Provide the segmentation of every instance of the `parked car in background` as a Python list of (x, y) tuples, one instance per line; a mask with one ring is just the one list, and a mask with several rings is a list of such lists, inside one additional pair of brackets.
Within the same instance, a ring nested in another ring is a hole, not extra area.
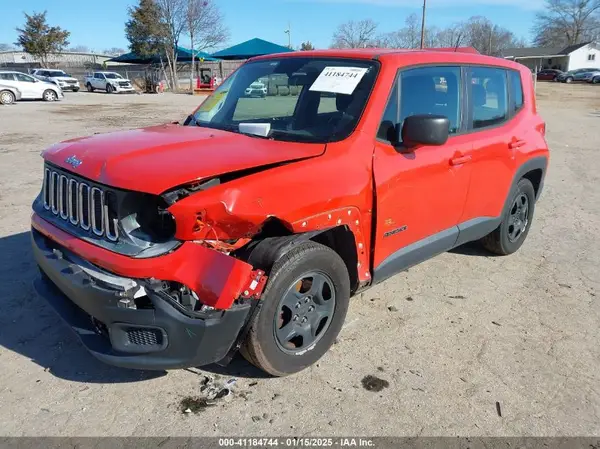
[(537, 80), (540, 81), (557, 81), (558, 77), (563, 73), (565, 73), (560, 70), (556, 69), (545, 69), (537, 73)]
[(80, 90), (80, 84), (78, 80), (61, 70), (49, 69), (34, 69), (30, 74), (39, 79), (44, 81), (52, 82), (60, 86), (63, 91), (68, 90), (76, 92)]
[(600, 83), (600, 69), (595, 69), (597, 70), (591, 71), (586, 73), (584, 77), (584, 81), (595, 84)]
[(6, 105), (8, 104), (12, 104), (21, 99), (22, 95), (20, 90), (14, 87), (6, 85), (0, 84), (0, 104)]
[(267, 95), (267, 88), (265, 84), (261, 82), (253, 82), (245, 91), (245, 95), (251, 97), (256, 96), (263, 97)]
[(0, 71), (0, 83), (7, 86), (18, 88), (22, 95), (22, 99), (42, 99), (46, 101), (56, 101), (64, 97), (62, 90), (57, 84), (44, 81), (42, 81), (30, 75), (16, 71)]
[(135, 92), (135, 91), (130, 80), (122, 77), (121, 75), (115, 72), (94, 72), (93, 75), (85, 77), (85, 84), (88, 91), (92, 92), (95, 90), (104, 90), (108, 93)]
[(596, 68), (584, 68), (565, 72), (558, 76), (558, 81), (566, 83), (578, 82), (585, 81), (587, 73), (599, 70)]

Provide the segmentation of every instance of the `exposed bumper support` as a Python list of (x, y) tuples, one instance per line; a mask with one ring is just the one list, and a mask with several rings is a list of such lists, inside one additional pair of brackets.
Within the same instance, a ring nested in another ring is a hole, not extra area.
[(47, 277), (35, 280), (35, 287), (39, 294), (45, 298), (78, 336), (84, 345), (95, 357), (108, 364), (129, 368), (150, 369), (170, 369), (204, 365), (219, 361), (227, 355), (246, 321), (251, 305), (247, 302), (225, 311), (216, 310), (205, 318), (192, 318), (185, 315), (151, 289), (146, 290), (149, 303), (146, 307), (135, 309), (124, 307), (120, 303), (122, 296), (119, 289), (98, 281), (70, 259), (68, 250), (54, 251), (51, 242), (39, 232), (32, 230), (32, 243), (35, 260)]

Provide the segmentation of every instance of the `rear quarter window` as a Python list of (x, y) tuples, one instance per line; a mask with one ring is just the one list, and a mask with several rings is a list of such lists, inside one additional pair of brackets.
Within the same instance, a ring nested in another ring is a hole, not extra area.
[(520, 73), (516, 71), (510, 70), (509, 75), (510, 84), (513, 103), (513, 112), (517, 112), (523, 107), (524, 103), (524, 99), (522, 82)]

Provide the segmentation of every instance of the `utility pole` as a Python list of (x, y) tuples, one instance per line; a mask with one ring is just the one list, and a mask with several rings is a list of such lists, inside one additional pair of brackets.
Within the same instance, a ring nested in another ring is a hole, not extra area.
[(288, 29), (286, 30), (285, 31), (286, 34), (288, 34), (288, 48), (292, 49), (291, 36), (291, 26), (289, 22), (288, 23)]
[(423, 49), (425, 45), (425, 33), (426, 13), (426, 0), (423, 0), (422, 24), (421, 33), (421, 39), (420, 48)]

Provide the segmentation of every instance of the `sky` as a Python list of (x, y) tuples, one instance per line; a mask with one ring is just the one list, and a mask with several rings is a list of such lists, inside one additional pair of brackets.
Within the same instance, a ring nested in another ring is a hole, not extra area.
[[(405, 17), (412, 13), (420, 14), (422, 4), (420, 0), (215, 0), (220, 7), (230, 30), (230, 39), (225, 46), (232, 45), (257, 37), (284, 45), (288, 45), (288, 35), (284, 33), (290, 22), (292, 45), (297, 46), (304, 41), (309, 41), (317, 48), (325, 48), (329, 46), (333, 32), (338, 25), (349, 20), (372, 19), (379, 24), (378, 32), (395, 31), (403, 26)], [(15, 43), (17, 36), (16, 27), (24, 23), (24, 13), (47, 11), (47, 18), (50, 25), (57, 25), (71, 32), (70, 46), (83, 45), (95, 51), (116, 47), (127, 49), (128, 43), (124, 34), (124, 24), (128, 16), (128, 6), (138, 2), (134, 0), (103, 0), (100, 7), (90, 10), (74, 7), (73, 0), (28, 0), (24, 2), (10, 1), (2, 6), (2, 26), (0, 30), (0, 43)], [(512, 31), (519, 37), (530, 39), (530, 30), (536, 11), (543, 7), (544, 0), (428, 0), (427, 25), (445, 26), (468, 18), (474, 15), (481, 15)]]

